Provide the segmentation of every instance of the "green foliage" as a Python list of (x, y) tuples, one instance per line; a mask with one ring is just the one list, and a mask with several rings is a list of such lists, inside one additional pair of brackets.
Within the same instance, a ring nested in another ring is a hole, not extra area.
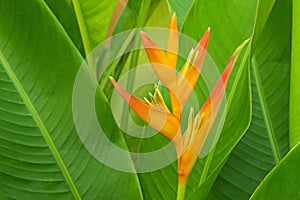
[(299, 170), (299, 159), (300, 147), (299, 143), (294, 146), (286, 156), (279, 162), (277, 166), (273, 168), (269, 174), (265, 177), (264, 181), (260, 184), (251, 197), (252, 200), (259, 199), (299, 199), (300, 185), (299, 179), (298, 179), (300, 171)]
[(116, 1), (102, 0), (104, 1), (91, 0), (87, 1), (81, 0), (72, 0), (72, 2), (77, 19), (86, 55), (101, 42), (105, 40), (107, 36), (107, 31), (108, 31), (112, 15), (115, 7)]
[[(233, 151), (222, 171), (211, 193), (211, 198), (248, 199), (258, 185), (281, 158), (285, 155), (288, 150), (288, 144), (289, 130), (288, 126), (289, 104), (289, 84), (290, 52), (290, 36), (291, 32), (290, 21), (291, 6), (290, 1), (278, 1), (274, 5), (265, 1), (259, 3), (253, 39), (251, 58), (252, 113), (252, 120), (249, 128), (244, 136)], [(258, 13), (270, 13), (267, 17)], [(287, 13), (282, 16), (282, 12)], [(283, 27), (278, 30), (278, 26)]]
[[(1, 17), (0, 57), (1, 91), (0, 99), (1, 103), (0, 127), (1, 143), (0, 151), (1, 163), (0, 167), (1, 197), (11, 199), (70, 199), (74, 198), (79, 199), (117, 199), (128, 197), (140, 199), (140, 187), (135, 174), (123, 173), (107, 167), (94, 158), (84, 147), (75, 129), (72, 117), (72, 93), (75, 76), (80, 65), (83, 60), (77, 50), (60, 24), (47, 7), (43, 1), (28, 0), (30, 1), (1, 1), (0, 13)], [(126, 148), (125, 142), (113, 132), (109, 132), (114, 137)]]
[[(76, 74), (86, 55), (109, 36), (109, 30), (116, 34), (139, 27), (159, 27), (168, 28), (172, 12), (176, 12), (180, 32), (198, 41), (208, 26), (211, 31), (208, 53), (218, 68), (222, 72), (234, 50), (246, 39), (251, 38), (235, 65), (226, 90), (226, 103), (227, 115), (219, 140), (207, 156), (198, 159), (189, 179), (185, 199), (279, 199), (298, 199), (300, 185), (299, 154), (300, 124), (299, 126), (300, 100), (299, 79), (299, 0), (265, 0), (241, 1), (219, 0), (214, 1), (198, 0), (143, 0), (139, 1), (131, 0), (52, 0), (0, 1), (0, 199), (176, 199), (177, 191), (177, 160), (167, 167), (151, 172), (134, 174), (117, 171), (108, 167), (93, 157), (80, 140), (74, 122), (72, 112), (72, 98), (73, 86)], [(109, 102), (113, 88), (107, 79), (109, 75), (119, 78), (128, 71), (138, 65), (149, 62), (145, 51), (141, 50), (128, 53), (115, 60), (99, 82), (95, 96), (97, 115), (100, 124), (104, 127), (106, 135), (111, 141), (122, 149), (137, 152), (147, 152), (159, 149), (170, 142), (160, 134), (146, 139), (134, 138), (123, 133), (114, 121)], [(133, 30), (129, 37), (120, 42), (128, 49), (141, 45), (136, 38), (140, 37), (138, 32)], [(202, 105), (208, 94), (202, 78), (195, 87), (195, 92)], [(115, 27), (110, 27), (115, 9), (120, 4), (126, 5), (120, 12)], [(150, 89), (149, 85), (139, 89), (134, 93), (141, 97), (145, 96)], [(132, 118), (142, 126), (142, 121), (132, 112)], [(137, 161), (128, 154), (125, 159), (129, 160), (132, 165)], [(103, 52), (103, 57), (110, 53), (109, 48)], [(129, 79), (129, 86), (134, 80), (134, 76)], [(113, 42), (110, 48), (115, 48)]]
[(64, 28), (67, 33), (82, 55), (84, 55), (84, 48), (82, 42), (80, 33), (74, 9), (73, 8), (72, 3), (66, 0), (61, 1), (53, 0), (45, 0), (45, 2), (51, 10), (52, 12), (59, 21), (60, 23)]

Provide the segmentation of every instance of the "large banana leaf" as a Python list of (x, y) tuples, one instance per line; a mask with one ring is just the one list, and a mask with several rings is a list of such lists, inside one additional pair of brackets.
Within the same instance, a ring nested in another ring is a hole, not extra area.
[(267, 174), (284, 155), (288, 150), (288, 137), (289, 129), (288, 125), (289, 107), (289, 73), (290, 63), (291, 5), (291, 1), (281, 0), (277, 0), (274, 5), (274, 2), (261, 1), (258, 6), (257, 17), (252, 48), (251, 61), (252, 103), (252, 120), (250, 128), (234, 150), (228, 161), (224, 167), (211, 193), (211, 198), (248, 199), (254, 190)]
[(300, 75), (300, 59), (298, 55), (299, 55), (300, 51), (300, 28), (299, 24), (300, 20), (299, 11), (300, 1), (298, 0), (293, 0), (293, 16), (292, 39), (292, 58), (291, 75), (290, 80), (291, 78), (290, 95), (290, 131), (290, 146), (292, 147), (300, 141), (300, 123), (299, 125), (300, 118), (299, 114), (300, 112), (300, 108), (299, 104), (300, 98), (300, 91), (299, 87)]
[(299, 199), (300, 189), (300, 179), (298, 178), (300, 173), (299, 163), (300, 163), (299, 157), (300, 151), (300, 145), (299, 143), (293, 147), (291, 150), (265, 178), (263, 181), (255, 191), (251, 197), (251, 199), (291, 199)]
[[(30, 0), (26, 1), (10, 1), (0, 0), (0, 6), (0, 94), (0, 158), (0, 192), (1, 198), (16, 199), (114, 199), (128, 198), (141, 199), (141, 191), (136, 174), (123, 173), (107, 167), (94, 158), (84, 147), (76, 132), (72, 116), (72, 94), (73, 84), (77, 70), (83, 60), (75, 47), (62, 27), (55, 18), (43, 1)], [(111, 138), (126, 149), (123, 138), (117, 132), (109, 132)]]

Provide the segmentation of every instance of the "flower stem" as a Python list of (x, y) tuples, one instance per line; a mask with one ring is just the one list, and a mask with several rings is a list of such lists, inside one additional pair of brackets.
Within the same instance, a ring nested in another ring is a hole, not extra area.
[(186, 182), (179, 182), (178, 184), (177, 199), (178, 200), (184, 200), (185, 193), (186, 187)]

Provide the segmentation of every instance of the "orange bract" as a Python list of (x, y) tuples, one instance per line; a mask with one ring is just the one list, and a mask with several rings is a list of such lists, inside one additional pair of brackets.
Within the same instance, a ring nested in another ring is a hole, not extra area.
[(180, 123), (179, 119), (164, 109), (163, 109), (158, 105), (162, 105), (160, 104), (154, 105), (150, 105), (146, 102), (137, 98), (129, 93), (117, 84), (115, 80), (111, 77), (110, 78), (111, 82), (120, 94), (128, 104), (141, 118), (142, 119), (154, 129), (162, 134), (166, 137), (171, 140), (176, 136), (178, 131), (180, 127)]

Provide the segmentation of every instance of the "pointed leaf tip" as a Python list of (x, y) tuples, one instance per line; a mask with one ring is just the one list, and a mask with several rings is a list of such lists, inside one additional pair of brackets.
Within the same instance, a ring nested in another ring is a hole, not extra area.
[(233, 59), (237, 58), (245, 46), (250, 40), (252, 38), (249, 38), (247, 39), (238, 46), (234, 52), (232, 56), (232, 58), (235, 58)]
[(250, 38), (247, 39), (238, 46), (231, 57), (228, 63), (221, 76), (223, 80), (225, 87), (226, 85), (231, 72), (233, 66), (234, 66), (237, 59), (240, 54), (245, 46), (250, 40)]

